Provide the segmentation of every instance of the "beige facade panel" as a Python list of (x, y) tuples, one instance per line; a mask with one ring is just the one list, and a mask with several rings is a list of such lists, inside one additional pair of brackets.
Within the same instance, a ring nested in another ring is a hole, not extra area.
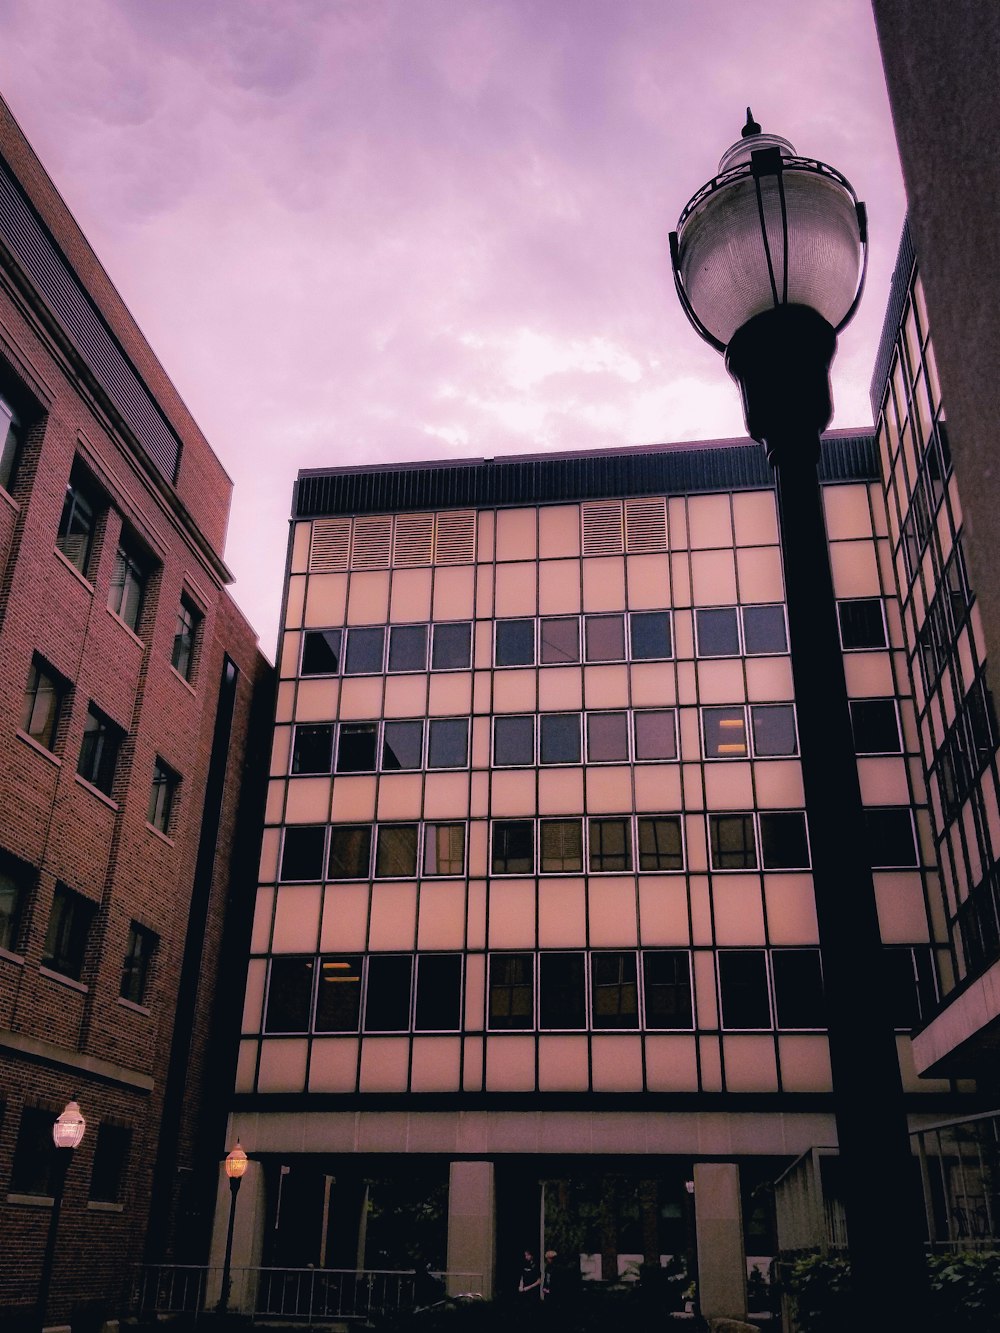
[(472, 708), (473, 676), (468, 672), (450, 672), (446, 674), (431, 674), (429, 684), (428, 711), (431, 716), (450, 716), (471, 714)]
[(789, 657), (763, 657), (747, 659), (745, 664), (747, 697), (752, 702), (789, 701), (794, 698), (790, 661)]
[(719, 1021), (716, 991), (716, 977), (714, 960), (711, 954), (702, 950), (696, 950), (692, 958), (692, 972), (695, 995), (695, 1013), (697, 1026), (702, 1029), (712, 1029), (718, 1027)]
[(924, 942), (928, 939), (928, 929), (921, 876), (916, 872), (900, 871), (896, 872), (876, 871), (873, 876), (882, 938), (886, 944)]
[(698, 1075), (697, 1041), (694, 1036), (657, 1035), (645, 1037), (646, 1086), (649, 1092), (697, 1092), (699, 1084)]
[(828, 1092), (832, 1090), (832, 1079), (828, 1038), (824, 1035), (783, 1035), (778, 1036), (778, 1045), (783, 1089), (788, 1092)]
[(406, 820), (415, 820), (420, 818), (423, 806), (423, 776), (418, 773), (390, 773), (381, 775), (379, 780), (377, 802), (377, 818), (381, 821)]
[(300, 648), (302, 635), (297, 631), (285, 631), (282, 637), (279, 659), (279, 674), (282, 679), (294, 678), (298, 674)]
[(592, 947), (635, 947), (638, 942), (637, 897), (635, 879), (624, 877), (601, 879), (591, 876), (588, 889), (588, 910), (590, 943)]
[(269, 771), (272, 776), (281, 776), (288, 773), (290, 758), (291, 736), (291, 728), (287, 726), (275, 726), (273, 736), (270, 767)]
[(382, 711), (383, 679), (377, 675), (369, 677), (352, 677), (342, 680), (340, 698), (340, 719), (365, 720), (379, 717)]
[(259, 1093), (295, 1093), (304, 1091), (306, 1083), (306, 1073), (308, 1053), (308, 1043), (305, 1039), (289, 1038), (266, 1038), (260, 1044), (260, 1056), (256, 1087)]
[(678, 765), (655, 764), (637, 767), (634, 772), (634, 803), (637, 812), (666, 813), (679, 811), (681, 802), (681, 773)]
[(686, 947), (690, 942), (687, 882), (683, 876), (641, 876), (638, 883), (640, 944), (645, 947), (656, 946)]
[[(475, 615), (480, 618), (494, 616), (494, 568), (491, 564), (477, 566), (475, 588)], [(476, 665), (486, 665), (486, 661), (477, 651), (476, 660)]]
[(495, 817), (529, 816), (534, 814), (537, 806), (534, 776), (533, 772), (527, 775), (517, 770), (493, 772), (491, 780), (491, 809)]
[(390, 950), (413, 951), (416, 939), (416, 885), (411, 883), (379, 883), (372, 891), (368, 947), (372, 950)]
[(891, 696), (894, 692), (894, 684), (890, 656), (883, 652), (864, 652), (845, 653), (845, 673), (849, 694), (852, 698), (881, 697)]
[(486, 1087), (488, 1091), (534, 1091), (536, 1082), (536, 1054), (534, 1037), (522, 1036), (492, 1036), (486, 1039)]
[(458, 1091), (461, 1086), (461, 1038), (457, 1037), (416, 1037), (413, 1041), (410, 1089), (413, 1093)]
[[(338, 710), (341, 682), (334, 679), (299, 679), (294, 706), (294, 720), (298, 722), (326, 721), (336, 716)], [(279, 700), (279, 707), (283, 720), (291, 720), (293, 715), (290, 710), (286, 716)]]
[(704, 775), (706, 805), (709, 810), (736, 810), (753, 808), (753, 788), (751, 764), (730, 759), (706, 765)]
[(276, 889), (269, 887), (259, 887), (256, 893), (250, 948), (252, 954), (267, 953), (271, 934), (271, 922)]
[(580, 507), (576, 505), (544, 506), (538, 511), (539, 555), (542, 560), (563, 557), (580, 556)]
[(390, 575), (387, 570), (356, 571), (351, 574), (348, 594), (347, 623), (351, 625), (379, 624), (388, 621)]
[(721, 1041), (718, 1036), (699, 1036), (698, 1043), (701, 1090), (705, 1092), (723, 1092)]
[(632, 703), (634, 707), (655, 707), (675, 704), (677, 699), (674, 667), (670, 661), (658, 663), (634, 663), (630, 670), (630, 676)]
[(671, 607), (669, 557), (665, 554), (629, 555), (626, 559), (626, 571), (628, 606), (630, 610), (658, 609)]
[(587, 1091), (589, 1086), (588, 1038), (584, 1036), (541, 1036), (538, 1040), (538, 1089), (543, 1092), (572, 1092)]
[(765, 809), (804, 808), (805, 798), (800, 763), (793, 760), (786, 761), (774, 760), (770, 761), (756, 761), (754, 765), (754, 777), (758, 808)]
[(417, 944), (418, 950), (462, 949), (465, 944), (465, 885), (461, 882), (441, 883), (425, 882), (420, 885)]
[(308, 566), (312, 524), (308, 522), (296, 522), (293, 526), (290, 561), (291, 571), (295, 573), (306, 573)]
[(309, 1093), (353, 1093), (356, 1085), (358, 1069), (359, 1039), (350, 1037), (314, 1038), (310, 1058), (308, 1088)]
[(350, 774), (339, 776), (334, 786), (332, 805), (332, 822), (369, 822), (374, 819), (376, 804), (376, 777)]
[(391, 580), (389, 619), (395, 623), (418, 623), (429, 621), (431, 617), (432, 572), (428, 569), (397, 569), (393, 570)]
[(495, 599), (494, 614), (497, 618), (535, 616), (538, 610), (538, 564), (519, 561), (496, 567), (495, 582)]
[(368, 919), (371, 890), (367, 884), (334, 884), (327, 886), (324, 897), (320, 947), (321, 951), (362, 952), (368, 944)]
[(286, 783), (283, 779), (273, 779), (269, 781), (265, 806), (265, 821), (270, 824), (277, 824), (281, 822), (283, 814)]
[(361, 1057), (358, 1089), (362, 1092), (402, 1092), (407, 1090), (409, 1077), (410, 1040), (404, 1037), (365, 1037), (361, 1044)]
[(859, 775), (863, 800), (866, 805), (908, 805), (910, 801), (907, 762), (901, 757), (863, 757), (858, 760)]
[(582, 608), (582, 574), (579, 560), (543, 560), (538, 566), (538, 581), (539, 593), (538, 609), (540, 615), (555, 615), (578, 614)]
[(643, 1060), (642, 1039), (638, 1036), (615, 1035), (594, 1035), (591, 1039), (591, 1063), (593, 1092), (638, 1092), (643, 1090)]
[[(703, 660), (697, 662), (697, 679), (698, 697), (702, 705), (709, 704), (723, 705), (742, 703), (745, 698), (745, 688), (742, 662), (738, 659), (718, 660)], [(689, 697), (682, 691), (680, 697), (683, 702)]]
[(501, 671), (497, 671), (493, 679), (493, 712), (498, 713), (511, 713), (534, 712), (537, 706), (536, 683), (536, 671), (529, 669), (507, 669)]
[(763, 946), (766, 940), (764, 924), (763, 901), (759, 875), (734, 874), (726, 876), (716, 875), (712, 882), (712, 898), (715, 926), (715, 942), (721, 946)]
[(346, 614), (348, 579), (347, 574), (313, 574), (309, 577), (303, 619), (305, 628), (322, 628), (339, 626), (345, 624)]
[(465, 996), (464, 1025), (467, 1030), (482, 1030), (486, 1024), (486, 1009), (485, 1005), (486, 987), (486, 959), (484, 953), (474, 953), (467, 956), (465, 962)]
[(732, 547), (734, 543), (730, 501), (730, 495), (726, 494), (692, 496), (688, 498), (687, 509), (689, 540), (692, 551), (711, 548)]
[(784, 601), (784, 588), (779, 547), (740, 548), (736, 554), (739, 600), (743, 603), (771, 603)]
[(523, 950), (535, 948), (536, 943), (536, 890), (534, 880), (494, 881), (490, 885), (488, 907), (488, 948), (493, 949)]
[(768, 1036), (726, 1035), (722, 1041), (726, 1090), (730, 1092), (773, 1092), (778, 1090), (777, 1064), (773, 1038)]
[(311, 823), (324, 823), (328, 822), (331, 800), (332, 782), (330, 778), (294, 777), (288, 780), (285, 811), (285, 822), (290, 824)]
[(267, 964), (264, 959), (251, 959), (248, 968), (247, 981), (240, 1033), (247, 1034), (256, 1034), (261, 1031)]
[(584, 808), (584, 771), (580, 768), (561, 768), (538, 771), (538, 810), (541, 815), (579, 814)]
[(538, 674), (538, 711), (574, 711), (583, 709), (583, 670), (579, 667), (548, 667)]
[(589, 710), (626, 708), (629, 703), (629, 669), (623, 665), (589, 665), (584, 668), (584, 705)]
[(496, 539), (495, 558), (497, 562), (535, 560), (537, 555), (537, 522), (538, 510), (533, 506), (529, 508), (499, 510), (496, 515)]
[(858, 539), (870, 541), (873, 535), (868, 486), (856, 485), (823, 486), (822, 493), (828, 538), (832, 542)]
[(556, 949), (560, 948), (583, 949), (587, 942), (587, 900), (585, 882), (581, 879), (546, 878), (538, 885), (538, 947), (544, 949)]
[(632, 777), (630, 768), (619, 766), (597, 767), (591, 766), (584, 771), (586, 805), (589, 812), (595, 814), (628, 813), (632, 808)]
[(696, 606), (722, 606), (734, 604), (737, 600), (736, 568), (733, 550), (714, 551), (694, 551), (691, 555), (692, 600)]
[(626, 606), (625, 585), (625, 558), (620, 557), (597, 557), (583, 560), (583, 610), (590, 613), (622, 610)]
[[(714, 926), (712, 916), (712, 900), (709, 880), (702, 876), (693, 876), (689, 879), (688, 888), (692, 943), (696, 945), (711, 945), (714, 941)], [(698, 1021), (700, 1026), (714, 1026), (714, 1022), (703, 1019)]]
[(257, 1057), (259, 1044), (257, 1040), (249, 1040), (245, 1039), (240, 1041), (237, 1062), (237, 1067), (234, 1085), (234, 1091), (238, 1093), (245, 1093), (254, 1091), (256, 1079)]
[(320, 917), (322, 901), (322, 889), (317, 885), (284, 885), (277, 890), (271, 945), (271, 953), (312, 953), (316, 950), (320, 932)]
[(265, 828), (263, 833), (259, 869), (259, 880), (263, 883), (276, 881), (280, 838), (280, 830), (276, 828)]
[(829, 546), (835, 593), (838, 598), (859, 598), (876, 597), (882, 594), (878, 566), (874, 548), (869, 541), (835, 542)]
[(764, 875), (764, 898), (770, 941), (773, 945), (818, 945), (819, 941), (812, 877), (804, 874), (772, 873)]
[(475, 613), (475, 570), (471, 565), (444, 569), (439, 567), (435, 571), (433, 593), (433, 620), (470, 620)]
[(301, 627), (304, 609), (306, 582), (305, 576), (295, 575), (289, 578), (286, 591), (285, 619), (284, 624), (287, 629), (297, 629)]
[(487, 891), (486, 883), (479, 881), (473, 881), (468, 885), (467, 912), (467, 936), (466, 947), (470, 949), (484, 949), (486, 945)]
[(384, 712), (385, 717), (418, 717), (423, 715), (427, 708), (428, 676), (419, 675), (388, 676), (385, 681)]

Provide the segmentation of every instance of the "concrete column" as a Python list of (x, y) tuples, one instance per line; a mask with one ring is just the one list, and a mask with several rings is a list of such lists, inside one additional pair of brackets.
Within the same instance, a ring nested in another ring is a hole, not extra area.
[(731, 1163), (697, 1163), (694, 1170), (699, 1305), (703, 1319), (723, 1318), (745, 1320), (747, 1314), (746, 1275), (738, 1165)]
[(464, 1291), (478, 1291), (488, 1300), (493, 1297), (495, 1262), (495, 1196), (493, 1163), (488, 1161), (454, 1161), (450, 1163), (448, 1217), (447, 1269), (458, 1276), (449, 1280), (449, 1295)]
[[(232, 1312), (253, 1314), (257, 1277), (262, 1255), (265, 1198), (263, 1170), (260, 1163), (250, 1160), (242, 1180), (236, 1203), (231, 1266), (231, 1291), (228, 1309)], [(221, 1297), (221, 1281), (229, 1217), (231, 1195), (228, 1176), (220, 1170), (209, 1262), (210, 1266), (206, 1297), (206, 1308), (213, 1309)]]

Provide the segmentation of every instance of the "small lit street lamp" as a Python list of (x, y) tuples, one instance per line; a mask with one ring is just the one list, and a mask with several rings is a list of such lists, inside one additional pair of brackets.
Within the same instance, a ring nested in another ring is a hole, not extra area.
[(248, 1159), (238, 1140), (236, 1145), (228, 1154), (225, 1160), (225, 1168), (229, 1181), (231, 1196), (220, 1298), (217, 1309), (221, 1315), (227, 1312), (230, 1294), (231, 1279), (230, 1274), (237, 1197), (243, 1176), (247, 1168)]
[(724, 154), (717, 175), (690, 199), (670, 240), (675, 282), (682, 306), (698, 333), (721, 353), (740, 389), (748, 434), (764, 445), (775, 472), (791, 655), (827, 1012), (836, 1118), (855, 1303), (854, 1329), (923, 1328), (926, 1285), (914, 1174), (894, 1032), (884, 988), (883, 955), (854, 746), (819, 480), (820, 435), (832, 416), (829, 373), (838, 335), (857, 310), (868, 262), (865, 209), (842, 174), (817, 161), (797, 156), (788, 140), (761, 131), (749, 111), (741, 139)]
[(87, 1126), (77, 1101), (71, 1100), (54, 1122), (52, 1132), (53, 1141), (56, 1149), (52, 1183), (53, 1189), (53, 1201), (39, 1287), (37, 1307), (37, 1320), (39, 1328), (44, 1328), (54, 1263), (56, 1241), (65, 1183), (73, 1152), (82, 1141)]

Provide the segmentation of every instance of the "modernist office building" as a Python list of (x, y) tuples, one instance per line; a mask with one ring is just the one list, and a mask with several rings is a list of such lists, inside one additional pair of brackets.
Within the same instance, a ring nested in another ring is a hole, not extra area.
[(47, 1321), (64, 1324), (75, 1304), (96, 1299), (120, 1308), (143, 1250), (151, 1210), (158, 1222), (153, 1251), (183, 1257), (184, 1238), (197, 1239), (206, 1222), (198, 1213), (198, 1186), (213, 1198), (221, 1127), (214, 1128), (206, 1165), (200, 1139), (212, 999), (235, 844), (253, 695), (268, 675), (251, 630), (225, 591), (231, 578), (221, 558), (232, 486), (6, 108), (0, 102), (0, 1232), (0, 1307), (8, 1311), (36, 1303), (54, 1199), (52, 1121), (74, 1097), (88, 1125), (68, 1167)]
[[(748, 1255), (775, 1252), (758, 1189), (803, 1149), (835, 1141), (820, 967), (771, 475), (759, 447), (729, 440), (715, 444), (368, 470), (334, 469), (300, 474), (293, 506), (269, 795), (230, 1142), (238, 1136), (254, 1160), (240, 1203), (239, 1262), (390, 1268), (412, 1265), (415, 1225), (399, 1236), (388, 1222), (395, 1208), (412, 1219), (402, 1182), (442, 1208), (441, 1230), (419, 1234), (422, 1256), (489, 1291), (513, 1286), (524, 1246), (574, 1253), (594, 1276), (685, 1250), (686, 1185), (700, 1161), (740, 1165)], [(890, 521), (875, 437), (835, 432), (824, 440), (822, 476), (842, 641), (885, 951), (894, 987), (900, 1063), (914, 1121), (955, 1113), (962, 1089), (945, 1078), (917, 1078), (909, 1034), (936, 1005), (938, 976), (952, 984), (951, 943), (921, 749), (927, 694), (913, 698), (903, 603), (897, 590), (898, 512)]]

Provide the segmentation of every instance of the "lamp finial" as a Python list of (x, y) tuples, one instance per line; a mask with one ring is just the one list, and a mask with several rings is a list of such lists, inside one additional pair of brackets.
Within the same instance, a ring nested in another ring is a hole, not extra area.
[(744, 138), (761, 134), (761, 127), (753, 118), (751, 109), (748, 105), (747, 110), (747, 121), (741, 132), (741, 137)]

